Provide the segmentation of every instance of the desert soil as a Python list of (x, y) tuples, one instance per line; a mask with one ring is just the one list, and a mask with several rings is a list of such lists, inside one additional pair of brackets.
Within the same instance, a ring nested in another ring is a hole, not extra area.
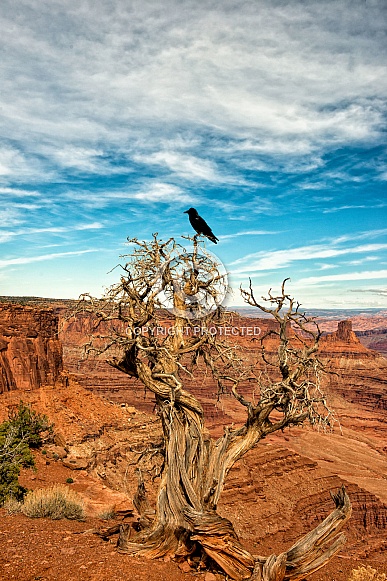
[[(108, 540), (104, 540), (95, 533), (123, 521), (123, 517), (106, 520), (96, 517), (87, 517), (82, 521), (41, 519), (33, 519), (20, 514), (8, 514), (5, 509), (0, 509), (0, 580), (33, 581), (130, 581), (134, 580), (145, 581), (226, 581), (227, 577), (215, 569), (203, 571), (198, 571), (184, 563), (169, 560), (149, 561), (118, 553), (116, 549), (117, 536), (113, 536)], [(75, 482), (67, 485), (80, 493), (87, 493), (93, 507), (93, 500), (90, 494), (95, 481), (85, 470), (75, 471), (65, 467), (61, 461), (49, 460), (40, 453), (35, 453), (37, 471), (23, 470), (20, 480), (23, 485), (29, 488), (40, 488), (57, 482), (64, 483), (71, 476)], [(343, 552), (322, 569), (309, 577), (310, 581), (347, 581), (352, 569), (359, 567), (363, 562), (379, 571), (387, 570), (379, 553), (375, 559), (361, 560), (354, 555), (348, 556)], [(272, 537), (269, 542), (263, 541), (260, 546), (253, 542), (254, 532), (250, 527), (240, 534), (242, 543), (254, 553), (267, 554), (284, 550), (287, 546)], [(233, 521), (244, 518), (242, 504), (231, 502), (228, 509), (226, 501), (223, 511), (232, 513)], [(251, 522), (259, 528), (259, 510)], [(101, 500), (103, 493), (100, 486), (94, 501)], [(135, 520), (134, 516), (126, 519), (126, 523)], [(128, 500), (126, 508), (133, 506)], [(105, 502), (111, 502), (113, 497), (109, 497)], [(108, 495), (113, 493), (107, 488)], [(225, 497), (230, 497), (230, 490)]]
[[(226, 581), (227, 577), (215, 571), (210, 575), (208, 571), (199, 572), (188, 568), (182, 563), (144, 560), (117, 553), (114, 542), (101, 540), (92, 530), (104, 528), (116, 522), (88, 518), (84, 522), (44, 519), (32, 519), (22, 515), (8, 515), (4, 509), (0, 509), (0, 581), (16, 580), (21, 581), (113, 581), (187, 581), (191, 580), (214, 581)], [(345, 581), (349, 578), (351, 570), (361, 565), (360, 561), (339, 556), (334, 558), (328, 566), (308, 578), (312, 581)], [(374, 568), (381, 571), (381, 564), (379, 560), (374, 563)], [(367, 565), (373, 565), (368, 560)]]

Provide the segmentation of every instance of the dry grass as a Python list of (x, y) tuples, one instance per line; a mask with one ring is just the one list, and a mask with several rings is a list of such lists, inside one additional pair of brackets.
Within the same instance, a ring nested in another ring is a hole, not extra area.
[(348, 581), (386, 581), (387, 577), (385, 573), (380, 573), (376, 570), (369, 566), (366, 567), (363, 565), (356, 569), (353, 569), (349, 578)]
[(10, 496), (4, 501), (3, 506), (3, 507), (7, 512), (9, 514), (16, 514), (21, 512), (22, 503), (18, 501), (18, 500), (11, 496)]
[(36, 518), (47, 517), (53, 519), (60, 519), (65, 518), (78, 520), (84, 518), (84, 508), (82, 498), (75, 492), (64, 485), (58, 484), (47, 488), (34, 490), (27, 493), (22, 507), (22, 511), (27, 517)]
[(114, 506), (112, 506), (101, 512), (98, 516), (101, 520), (109, 520), (114, 519), (116, 515)]

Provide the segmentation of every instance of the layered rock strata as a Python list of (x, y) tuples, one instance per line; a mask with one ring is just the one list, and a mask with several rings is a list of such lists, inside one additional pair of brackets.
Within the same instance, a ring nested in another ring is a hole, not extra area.
[(58, 317), (49, 309), (37, 309), (30, 307), (12, 304), (0, 304), (0, 393), (16, 389), (25, 390), (30, 390), (38, 388), (43, 385), (52, 385), (56, 383), (63, 368), (61, 343), (58, 338)]

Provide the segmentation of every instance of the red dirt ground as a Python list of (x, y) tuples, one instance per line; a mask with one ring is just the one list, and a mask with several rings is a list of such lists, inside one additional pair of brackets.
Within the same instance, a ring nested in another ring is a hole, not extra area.
[[(106, 522), (96, 519), (87, 519), (83, 522), (43, 519), (32, 519), (22, 515), (8, 515), (4, 509), (0, 509), (0, 580), (34, 581), (109, 581), (113, 579), (117, 581), (189, 581), (190, 579), (200, 581), (225, 581), (227, 577), (217, 572), (213, 578), (206, 572), (198, 572), (192, 569), (184, 573), (176, 562), (148, 561), (117, 553), (114, 544), (103, 540), (92, 532), (93, 529), (108, 526), (115, 521)], [(308, 578), (312, 581), (346, 581), (352, 569), (358, 567), (362, 562), (342, 556), (334, 558), (328, 566)], [(367, 561), (367, 565), (374, 565), (375, 569), (382, 571), (380, 560), (374, 563)]]

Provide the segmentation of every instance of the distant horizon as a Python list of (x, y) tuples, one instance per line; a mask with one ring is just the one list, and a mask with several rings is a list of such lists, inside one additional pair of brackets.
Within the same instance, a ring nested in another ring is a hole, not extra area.
[(131, 250), (127, 238), (151, 241), (155, 231), (165, 241), (172, 237), (184, 247), (194, 232), (184, 211), (193, 206), (207, 222), (219, 242), (204, 241), (205, 246), (226, 268), (233, 293), (228, 302), (239, 303), (238, 288), (251, 280), (258, 297), (290, 277), (289, 292), (301, 303), (336, 309), (387, 308), (387, 159), (386, 150), (387, 88), (385, 31), (387, 7), (386, 1), (316, 0), (265, 0), (180, 2), (176, 0), (133, 2), (122, 0), (94, 4), (91, 11), (87, 0), (56, 3), (29, 0), (22, 9), (11, 0), (0, 2), (0, 45), (2, 49), (0, 114), (0, 295), (78, 296), (86, 291), (97, 297), (114, 282), (113, 266)]
[[(306, 312), (304, 311), (327, 313), (344, 312), (351, 311), (360, 313), (365, 311), (382, 312), (387, 312), (387, 308), (381, 307), (372, 307), (350, 308), (351, 307), (325, 308), (315, 307), (311, 306), (303, 308), (303, 305), (300, 305), (300, 312)], [(20, 300), (31, 301), (35, 300), (48, 301), (64, 301), (75, 302), (79, 300), (79, 298), (68, 298), (48, 297), (40, 296), (18, 295), (0, 295), (0, 303), (10, 299), (9, 302), (12, 302), (11, 299), (16, 300)], [(225, 309), (230, 311), (237, 310), (247, 310), (259, 313), (257, 314), (268, 315), (264, 311), (260, 311), (259, 307), (255, 307), (247, 304), (245, 305), (236, 305), (224, 306)]]

